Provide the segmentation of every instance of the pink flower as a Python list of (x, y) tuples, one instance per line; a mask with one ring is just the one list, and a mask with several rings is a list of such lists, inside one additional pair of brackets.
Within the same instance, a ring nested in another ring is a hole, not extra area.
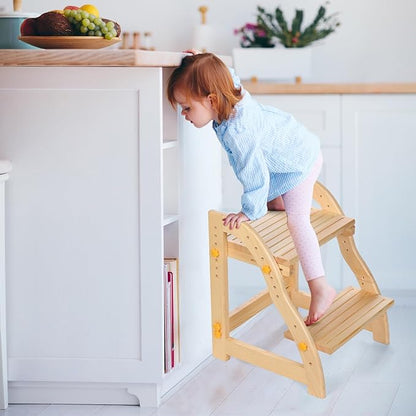
[(252, 23), (246, 23), (245, 28), (248, 30), (255, 30), (257, 27), (257, 25)]

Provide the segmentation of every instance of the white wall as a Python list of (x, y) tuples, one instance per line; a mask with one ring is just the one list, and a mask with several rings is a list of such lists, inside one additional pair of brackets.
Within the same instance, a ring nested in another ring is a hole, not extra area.
[[(339, 82), (416, 81), (416, 49), (414, 45), (416, 37), (416, 3), (412, 0), (381, 1), (377, 0), (367, 0), (359, 2), (347, 0), (332, 0), (329, 6), (329, 12), (339, 12), (342, 25), (336, 33), (329, 36), (321, 45), (313, 49), (313, 77), (308, 81)], [(102, 16), (117, 20), (124, 30), (152, 31), (155, 48), (159, 50), (183, 50), (191, 46), (193, 29), (199, 22), (198, 7), (203, 4), (208, 6), (208, 23), (214, 27), (215, 38), (213, 52), (230, 55), (232, 48), (238, 46), (238, 38), (233, 35), (233, 29), (249, 21), (254, 21), (257, 3), (268, 9), (273, 9), (278, 5), (282, 6), (290, 20), (295, 7), (304, 9), (307, 23), (313, 18), (317, 9), (325, 1), (309, 0), (261, 0), (199, 0), (154, 0), (149, 2), (133, 0), (87, 0), (97, 6)], [(82, 5), (84, 1), (76, 0), (25, 0), (24, 11), (41, 12), (64, 7), (69, 4)], [(11, 8), (12, 0), (0, 0), (0, 6)]]

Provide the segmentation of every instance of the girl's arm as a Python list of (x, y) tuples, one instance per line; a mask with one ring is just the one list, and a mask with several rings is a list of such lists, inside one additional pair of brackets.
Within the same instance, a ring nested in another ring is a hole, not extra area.
[(267, 211), (267, 199), (269, 191), (270, 176), (264, 156), (259, 146), (254, 127), (249, 126), (242, 131), (230, 131), (225, 140), (230, 163), (238, 179), (243, 186), (244, 191), (241, 198), (241, 203), (242, 207), (241, 211), (248, 219), (253, 220), (262, 217)]

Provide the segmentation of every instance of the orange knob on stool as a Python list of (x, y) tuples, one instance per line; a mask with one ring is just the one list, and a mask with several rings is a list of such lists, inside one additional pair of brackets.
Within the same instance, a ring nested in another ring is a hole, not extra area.
[(268, 265), (264, 265), (262, 268), (262, 272), (265, 274), (269, 274), (271, 271), (271, 267)]
[(302, 342), (301, 341), (298, 345), (299, 350), (303, 351), (307, 351), (308, 347), (308, 345), (306, 343)]

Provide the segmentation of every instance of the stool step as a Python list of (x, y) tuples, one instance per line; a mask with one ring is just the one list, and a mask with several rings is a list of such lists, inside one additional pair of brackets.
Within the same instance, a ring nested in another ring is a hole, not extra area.
[[(340, 292), (328, 311), (317, 323), (310, 326), (308, 328), (315, 342), (317, 349), (326, 353), (331, 354), (359, 332), (372, 320), (379, 315), (385, 312), (394, 303), (393, 299), (388, 298), (351, 287), (349, 287)], [(285, 333), (285, 337), (294, 340), (292, 335), (288, 329)]]
[[(253, 221), (250, 225), (261, 237), (265, 245), (269, 248), (279, 264), (289, 264), (298, 258), (294, 244), (287, 226), (287, 217), (285, 211), (270, 211), (263, 217), (257, 220)], [(316, 233), (320, 245), (322, 245), (346, 230), (354, 226), (354, 219), (328, 211), (312, 209), (311, 214), (311, 223)], [(255, 263), (249, 251), (241, 241), (237, 237), (230, 235), (228, 242), (229, 256), (250, 263)]]

